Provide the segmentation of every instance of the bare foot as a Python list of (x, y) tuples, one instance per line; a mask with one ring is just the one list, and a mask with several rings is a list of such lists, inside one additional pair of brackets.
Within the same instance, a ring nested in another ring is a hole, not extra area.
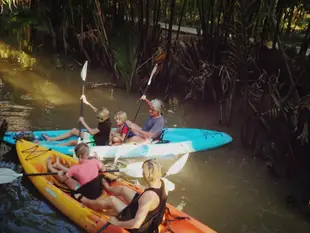
[(51, 137), (48, 136), (44, 133), (42, 133), (43, 138), (47, 141), (52, 141)]
[(107, 209), (103, 210), (104, 213), (109, 216), (117, 216), (118, 213), (114, 210), (112, 209)]
[(102, 182), (101, 180), (103, 186), (106, 188), (108, 186), (109, 187), (110, 186), (108, 182), (105, 178), (102, 178)]
[(53, 169), (52, 159), (53, 160), (52, 156), (51, 155), (49, 158), (48, 156), (47, 162), (47, 166), (49, 170)]
[(56, 157), (56, 161), (53, 165), (53, 167), (57, 169), (61, 169), (62, 167), (60, 160), (60, 157)]
[(47, 161), (47, 165), (52, 165), (52, 156), (48, 157)]
[(75, 193), (74, 196), (77, 201), (80, 197), (81, 200), (82, 196), (81, 198), (82, 194), (78, 193)]

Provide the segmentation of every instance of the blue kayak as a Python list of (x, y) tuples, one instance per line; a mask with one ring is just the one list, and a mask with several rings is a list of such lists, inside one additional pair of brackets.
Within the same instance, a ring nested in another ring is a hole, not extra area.
[[(229, 143), (232, 141), (232, 137), (225, 133), (211, 130), (191, 128), (165, 128), (162, 139), (148, 144), (135, 145), (127, 144), (115, 146), (93, 146), (89, 144), (91, 148), (91, 153), (96, 153), (102, 159), (108, 159), (115, 158), (116, 155), (122, 158), (154, 157), (161, 157), (207, 150), (214, 149)], [(41, 145), (68, 155), (73, 155), (74, 147), (72, 146), (59, 146), (59, 145), (71, 140), (78, 140), (78, 137), (74, 136), (62, 141), (50, 142), (45, 140), (42, 135), (44, 133), (50, 137), (55, 137), (67, 132), (69, 130), (52, 130), (50, 131), (34, 131), (28, 132), (35, 136), (35, 140)], [(3, 141), (6, 143), (14, 145), (16, 143), (15, 138), (22, 132), (6, 132)], [(83, 141), (88, 142), (87, 136)]]

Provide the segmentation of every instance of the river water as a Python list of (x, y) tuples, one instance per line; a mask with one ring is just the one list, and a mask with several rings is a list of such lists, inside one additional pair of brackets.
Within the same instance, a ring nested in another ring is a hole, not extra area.
[[(250, 152), (243, 150), (239, 141), (238, 123), (230, 128), (221, 127), (217, 124), (218, 120), (218, 109), (195, 103), (185, 103), (176, 98), (165, 105), (167, 110), (165, 114), (167, 127), (192, 127), (213, 129), (229, 133), (235, 139), (232, 143), (216, 150), (197, 153), (192, 153), (184, 169), (179, 173), (168, 178), (176, 184), (176, 189), (169, 195), (169, 202), (195, 218), (219, 232), (228, 233), (263, 233), (287, 232), (309, 233), (310, 224), (294, 210), (286, 206), (285, 201), (288, 190), (284, 182), (273, 179), (267, 172), (264, 163), (250, 156)], [(57, 69), (53, 59), (42, 56), (32, 57), (9, 50), (2, 42), (0, 49), (0, 75), (2, 82), (0, 88), (1, 120), (5, 117), (9, 122), (10, 130), (34, 129), (69, 129), (78, 125), (80, 86), (80, 69)], [(0, 185), (0, 231), (5, 233), (26, 231), (31, 232), (83, 232), (67, 218), (60, 213), (41, 196), (28, 179), (24, 178), (5, 185)], [(120, 109), (126, 111), (129, 117), (133, 117), (138, 106), (138, 95), (126, 93), (122, 90), (109, 87), (86, 90), (87, 98), (96, 106), (107, 106), (112, 114)], [(22, 172), (16, 153), (13, 149), (3, 155), (9, 149), (2, 146), (0, 158), (0, 167), (7, 167)], [(96, 70), (89, 64), (87, 81), (109, 81), (109, 74), (101, 70)], [(96, 120), (91, 110), (85, 107), (84, 118), (89, 124), (95, 126)], [(142, 125), (148, 114), (147, 108), (143, 107), (137, 119), (137, 123)], [(166, 169), (173, 163), (174, 159), (159, 160)], [(34, 64), (31, 70), (24, 68)]]

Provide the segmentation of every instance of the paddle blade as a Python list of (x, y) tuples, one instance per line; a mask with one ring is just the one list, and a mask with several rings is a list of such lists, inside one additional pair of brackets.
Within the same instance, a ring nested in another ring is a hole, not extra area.
[(185, 165), (189, 156), (189, 153), (187, 153), (179, 159), (170, 167), (165, 176), (172, 175), (177, 173), (181, 171)]
[(0, 168), (0, 184), (10, 183), (11, 182), (17, 178), (18, 177), (23, 175), (21, 174), (19, 174), (12, 170), (7, 168)]
[(149, 86), (151, 84), (152, 78), (154, 75), (157, 69), (158, 65), (156, 64), (153, 69), (148, 82), (147, 85)]
[(84, 82), (86, 79), (87, 69), (88, 61), (86, 60), (82, 69), (81, 73), (81, 77)]
[(175, 184), (171, 182), (171, 181), (166, 178), (162, 178), (163, 181), (165, 185), (166, 190), (170, 191), (169, 192), (174, 190), (175, 188)]
[(138, 162), (130, 164), (125, 168), (119, 170), (125, 173), (129, 176), (137, 178), (139, 178), (143, 177), (142, 166), (143, 162)]

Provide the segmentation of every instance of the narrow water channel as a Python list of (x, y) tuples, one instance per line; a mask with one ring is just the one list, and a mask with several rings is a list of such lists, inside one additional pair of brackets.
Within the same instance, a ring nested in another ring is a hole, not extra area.
[[(216, 150), (197, 153), (192, 153), (184, 169), (178, 174), (170, 177), (171, 181), (175, 183), (176, 189), (169, 195), (169, 202), (200, 221), (221, 233), (287, 233), (291, 232), (308, 233), (310, 228), (310, 224), (293, 210), (287, 207), (285, 203), (285, 196), (289, 193), (284, 183), (274, 180), (266, 171), (264, 164), (250, 156), (248, 151), (243, 150), (239, 141), (238, 125), (234, 125), (230, 128), (221, 127), (217, 124), (218, 120), (218, 109), (175, 99), (165, 106), (168, 111), (165, 114), (167, 127), (192, 127), (213, 129), (229, 133), (235, 139), (232, 143)], [(17, 58), (11, 59), (0, 57), (0, 76), (1, 80), (0, 93), (0, 119), (7, 118), (11, 130), (32, 129), (69, 129), (77, 126), (79, 111), (80, 81), (80, 69), (57, 69), (50, 59), (43, 56), (27, 57), (14, 53)], [(0, 232), (8, 233), (21, 232), (82, 232), (75, 225), (47, 202), (36, 190), (29, 180), (24, 178), (5, 185), (0, 185)], [(109, 87), (87, 90), (86, 94), (89, 100), (96, 106), (107, 106), (112, 113), (121, 110), (126, 111), (129, 117), (133, 117), (138, 106), (138, 94), (127, 93), (122, 90)], [(2, 145), (0, 159), (0, 167), (8, 167), (17, 171), (22, 171), (14, 149), (3, 155), (5, 149)], [(91, 81), (109, 81), (109, 74), (101, 70), (94, 70), (90, 64), (87, 79)], [(35, 59), (35, 64), (31, 70), (22, 68), (21, 62), (17, 60), (23, 58), (24, 63), (27, 59)], [(96, 121), (90, 109), (85, 108), (85, 120), (94, 126)], [(142, 108), (136, 122), (142, 124), (147, 116), (146, 108)], [(173, 163), (173, 159), (160, 160), (165, 168)], [(0, 50), (7, 48), (3, 44)]]

